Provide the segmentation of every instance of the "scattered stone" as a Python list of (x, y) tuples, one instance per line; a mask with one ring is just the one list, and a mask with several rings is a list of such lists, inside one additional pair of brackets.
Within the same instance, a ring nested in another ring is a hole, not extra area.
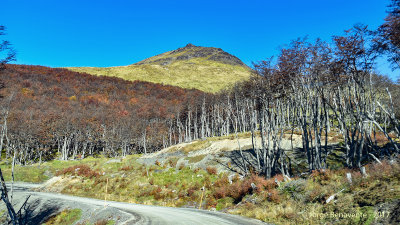
[(346, 177), (349, 183), (352, 184), (352, 178), (351, 173), (346, 173)]
[(361, 173), (363, 177), (367, 177), (369, 175), (366, 173), (366, 169), (364, 166), (360, 168)]
[(327, 204), (333, 200), (334, 200), (335, 196), (342, 192), (343, 191), (345, 190), (343, 189), (338, 192), (339, 193), (334, 194), (327, 199), (326, 202)]

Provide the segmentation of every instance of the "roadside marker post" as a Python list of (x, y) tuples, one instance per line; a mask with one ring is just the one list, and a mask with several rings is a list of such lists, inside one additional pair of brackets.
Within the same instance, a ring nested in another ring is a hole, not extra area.
[(106, 202), (107, 200), (107, 193), (108, 183), (108, 179), (107, 177), (106, 184), (105, 193), (105, 197), (104, 208), (108, 207), (107, 206)]
[(202, 192), (201, 197), (199, 205), (199, 209), (201, 209), (202, 202), (205, 190), (205, 186), (204, 186), (201, 188)]

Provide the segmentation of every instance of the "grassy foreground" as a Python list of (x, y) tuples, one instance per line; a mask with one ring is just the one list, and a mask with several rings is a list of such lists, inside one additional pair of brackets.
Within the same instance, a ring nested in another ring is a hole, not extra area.
[[(89, 158), (83, 160), (66, 162), (58, 161), (45, 162), (41, 165), (21, 166), (16, 167), (16, 179), (22, 181), (41, 182), (54, 175), (64, 176), (62, 193), (95, 198), (144, 204), (178, 207), (199, 207), (205, 209), (214, 209), (226, 212), (255, 218), (268, 222), (280, 224), (324, 224), (328, 223), (347, 224), (368, 224), (391, 220), (390, 212), (391, 204), (395, 204), (400, 198), (400, 167), (398, 163), (391, 163), (384, 161), (380, 164), (366, 165), (368, 176), (364, 178), (359, 172), (345, 169), (335, 170), (315, 171), (309, 175), (285, 181), (282, 176), (277, 176), (271, 179), (265, 179), (255, 175), (242, 179), (238, 177), (229, 177), (225, 174), (217, 174), (215, 168), (209, 167), (205, 170), (199, 169), (193, 170), (184, 165), (177, 165), (173, 160), (162, 165), (158, 162), (154, 165), (147, 167), (137, 162), (138, 155), (132, 155), (123, 159)], [(1, 165), (7, 180), (10, 179), (10, 166), (4, 160)], [(352, 183), (347, 180), (346, 173), (352, 173)], [(327, 203), (328, 199), (334, 195), (333, 199)]]

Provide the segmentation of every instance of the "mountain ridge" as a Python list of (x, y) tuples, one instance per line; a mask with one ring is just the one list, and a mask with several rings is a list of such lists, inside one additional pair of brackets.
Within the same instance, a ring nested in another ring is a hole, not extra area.
[(200, 58), (205, 57), (206, 59), (224, 63), (227, 64), (233, 65), (248, 66), (242, 62), (239, 58), (224, 51), (221, 48), (197, 46), (190, 43), (186, 45), (186, 46), (151, 57), (138, 62), (133, 65), (140, 65), (153, 63), (161, 65), (168, 65), (177, 60), (187, 60), (193, 58)]
[(186, 46), (151, 57), (130, 65), (125, 66), (103, 67), (67, 67), (66, 69), (77, 72), (87, 73), (92, 75), (117, 77), (131, 81), (137, 80), (176, 86), (187, 89), (196, 89), (210, 93), (215, 93), (233, 86), (235, 83), (249, 79), (253, 71), (238, 58), (226, 52), (219, 48), (211, 47), (204, 47), (187, 44)]

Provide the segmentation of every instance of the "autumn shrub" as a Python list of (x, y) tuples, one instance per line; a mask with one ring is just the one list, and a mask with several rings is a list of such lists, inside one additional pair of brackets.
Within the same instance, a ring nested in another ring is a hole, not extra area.
[(149, 194), (150, 195), (155, 196), (153, 197), (157, 200), (163, 199), (161, 198), (163, 197), (161, 191), (162, 193), (162, 191), (161, 187), (156, 187), (152, 188)]
[(367, 173), (371, 180), (372, 179), (378, 179), (382, 180), (389, 181), (394, 178), (399, 178), (400, 168), (400, 164), (395, 162), (391, 163), (390, 163), (386, 160), (382, 160), (381, 164), (379, 163), (374, 163), (367, 166)]
[(108, 220), (104, 219), (103, 220), (99, 220), (94, 223), (94, 225), (106, 225), (110, 222)]
[(204, 177), (203, 186), (207, 188), (207, 189), (211, 189), (213, 185), (213, 183), (211, 179), (211, 176), (206, 176)]
[(313, 180), (314, 181), (321, 184), (328, 184), (332, 177), (333, 173), (331, 170), (325, 169), (321, 169), (323, 170), (313, 170), (310, 176)]
[(193, 196), (196, 191), (199, 190), (195, 187), (190, 187), (187, 191), (187, 195), (189, 196)]
[(127, 187), (127, 183), (123, 182), (122, 181), (119, 185), (120, 190), (121, 189), (125, 189)]
[(281, 182), (283, 182), (285, 179), (283, 175), (282, 174), (278, 174), (273, 177), (272, 178), (273, 181), (276, 181), (274, 180)]
[(214, 198), (219, 199), (225, 198), (227, 195), (227, 190), (225, 188), (221, 187), (219, 188), (217, 188), (214, 192), (213, 194)]
[(227, 195), (228, 197), (232, 197), (234, 199), (235, 203), (237, 203), (241, 201), (243, 197), (249, 193), (250, 193), (251, 189), (251, 187), (250, 183), (246, 182), (237, 182), (227, 187)]
[(154, 185), (154, 178), (150, 178), (149, 180), (149, 184), (152, 185)]
[(181, 199), (183, 199), (186, 195), (185, 191), (181, 190), (178, 194), (178, 198)]
[(168, 160), (168, 164), (173, 168), (175, 168), (177, 164), (177, 162), (179, 158), (177, 157), (172, 157)]
[(345, 175), (343, 178), (344, 182), (350, 184), (350, 190), (354, 191), (354, 190), (362, 184), (365, 180), (365, 179), (362, 175), (360, 171), (352, 171), (350, 172), (351, 176), (351, 183), (349, 183), (349, 181)]
[(322, 185), (317, 184), (313, 186), (312, 190), (309, 190), (304, 193), (304, 197), (306, 202), (308, 202), (319, 203), (324, 204), (328, 198), (334, 194), (334, 190), (326, 186), (322, 186)]
[(148, 171), (147, 168), (143, 167), (141, 167), (141, 173), (142, 171), (141, 175), (144, 177), (148, 175)]
[(278, 187), (277, 183), (276, 183), (274, 178), (272, 179), (265, 179), (264, 177), (253, 174), (250, 178), (245, 181), (250, 183), (253, 183), (256, 187), (255, 191), (259, 193), (263, 191), (268, 191), (276, 188), (277, 187)]
[(145, 197), (149, 196), (153, 189), (152, 186), (145, 186), (141, 188), (140, 187), (140, 191), (139, 189), (138, 192), (137, 196), (140, 197)]
[(251, 187), (249, 183), (238, 181), (240, 182), (231, 183), (233, 184), (224, 187), (220, 187), (215, 189), (213, 196), (217, 199), (219, 199), (227, 197), (232, 197), (235, 201), (236, 203), (240, 202), (243, 197), (247, 194), (248, 194)]
[(212, 197), (207, 198), (206, 201), (206, 208), (216, 208), (217, 204), (217, 200), (211, 196)]
[(206, 168), (206, 171), (211, 175), (216, 175), (217, 173), (217, 168), (209, 166)]
[(201, 169), (200, 167), (196, 167), (194, 170), (194, 173), (198, 173)]
[(239, 175), (237, 174), (235, 174), (231, 179), (232, 182), (238, 182), (240, 179)]
[(176, 196), (174, 191), (172, 190), (168, 190), (166, 193), (165, 197), (169, 198), (170, 199), (176, 198), (174, 197)]
[(107, 180), (102, 177), (96, 177), (94, 181), (93, 186), (97, 186), (98, 185), (107, 182), (105, 181)]
[(268, 194), (268, 201), (276, 203), (280, 203), (281, 202), (281, 198), (278, 191), (275, 189), (273, 189), (269, 191)]
[[(275, 178), (269, 179), (268, 180), (263, 177), (255, 175), (251, 175), (251, 176), (243, 180), (237, 178), (232, 179), (232, 183), (231, 185), (227, 176), (223, 176), (217, 180), (213, 185), (215, 189), (213, 194), (213, 198), (220, 199), (227, 197), (233, 198), (235, 203), (240, 202), (243, 197), (248, 194), (257, 193), (262, 193), (274, 191), (278, 185), (274, 182)], [(278, 197), (274, 196), (273, 199), (278, 199)], [(255, 185), (255, 189), (251, 186)]]
[(235, 202), (240, 202), (242, 198), (248, 191), (248, 187), (244, 187), (241, 182), (236, 182), (238, 183), (234, 183), (226, 188), (227, 194), (226, 192), (226, 196), (227, 196), (231, 197), (235, 199)]
[(227, 175), (225, 173), (223, 176), (218, 179), (214, 182), (214, 187), (218, 188), (219, 187), (224, 187), (228, 185), (229, 185), (230, 181), (229, 183), (229, 179)]
[(120, 170), (123, 171), (129, 171), (133, 170), (133, 167), (131, 166), (124, 166), (126, 167), (121, 167)]
[(99, 177), (100, 175), (100, 173), (91, 169), (88, 165), (82, 164), (81, 165), (77, 165), (66, 168), (60, 171), (57, 171), (56, 174), (57, 176), (64, 175), (71, 175), (80, 176), (88, 178)]

